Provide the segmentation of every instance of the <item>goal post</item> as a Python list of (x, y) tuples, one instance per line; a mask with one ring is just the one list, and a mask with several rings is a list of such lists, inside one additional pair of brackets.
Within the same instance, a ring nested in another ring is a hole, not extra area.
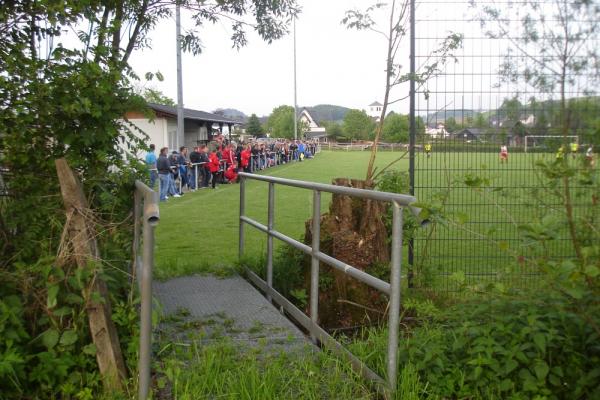
[(579, 146), (579, 136), (575, 135), (569, 135), (565, 136), (561, 135), (525, 135), (524, 138), (524, 152), (527, 153), (529, 147), (531, 147), (530, 142), (535, 143), (535, 138), (546, 139), (562, 139), (566, 138), (570, 139), (570, 143), (577, 143)]

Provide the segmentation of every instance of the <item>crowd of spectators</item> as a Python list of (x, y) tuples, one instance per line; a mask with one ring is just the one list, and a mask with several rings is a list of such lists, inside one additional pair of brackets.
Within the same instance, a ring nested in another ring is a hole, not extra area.
[(317, 152), (318, 143), (314, 141), (275, 139), (245, 143), (237, 143), (218, 137), (216, 141), (195, 147), (190, 153), (187, 147), (181, 147), (178, 152), (173, 150), (170, 155), (167, 147), (160, 149), (158, 158), (155, 153), (155, 144), (150, 144), (150, 151), (146, 154), (145, 161), (149, 169), (150, 187), (154, 188), (158, 181), (161, 201), (165, 201), (171, 197), (177, 198), (182, 196), (184, 191), (210, 188), (215, 189), (218, 184), (228, 184), (237, 182), (239, 171), (251, 173), (273, 167), (314, 157)]

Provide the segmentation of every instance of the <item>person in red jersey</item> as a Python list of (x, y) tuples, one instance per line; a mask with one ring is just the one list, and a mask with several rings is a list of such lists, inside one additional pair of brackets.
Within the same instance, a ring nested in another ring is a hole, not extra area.
[(245, 149), (241, 152), (241, 165), (245, 173), (246, 172), (250, 172), (250, 166), (249, 166), (251, 155), (251, 146), (247, 145)]
[(229, 183), (235, 183), (237, 180), (238, 175), (236, 169), (237, 169), (237, 165), (235, 164), (231, 164), (227, 169), (225, 172), (225, 177)]
[(234, 164), (234, 153), (231, 144), (227, 144), (223, 150), (222, 153), (222, 159), (225, 160), (226, 166), (226, 168)]
[(508, 149), (506, 145), (502, 145), (500, 151), (499, 158), (500, 156), (500, 163), (507, 163), (508, 161)]
[(211, 173), (212, 179), (212, 188), (214, 189), (218, 180), (220, 167), (220, 161), (218, 156), (217, 155), (216, 151), (211, 151), (209, 157), (209, 162), (208, 166)]

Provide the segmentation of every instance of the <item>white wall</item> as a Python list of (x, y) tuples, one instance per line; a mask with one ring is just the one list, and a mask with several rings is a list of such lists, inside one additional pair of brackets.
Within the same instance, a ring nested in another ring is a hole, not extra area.
[[(156, 150), (158, 154), (160, 148), (169, 145), (166, 141), (166, 119), (162, 118), (157, 118), (152, 122), (145, 118), (129, 118), (128, 120), (139, 129), (149, 136), (145, 141), (146, 145), (155, 144)], [(143, 135), (132, 127), (131, 131), (138, 137), (142, 139)], [(138, 151), (137, 157), (141, 158), (145, 156), (145, 151)]]

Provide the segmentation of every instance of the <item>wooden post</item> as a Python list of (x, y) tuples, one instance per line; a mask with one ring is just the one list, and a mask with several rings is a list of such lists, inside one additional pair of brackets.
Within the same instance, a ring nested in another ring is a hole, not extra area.
[(71, 244), (74, 260), (79, 268), (93, 268), (94, 272), (90, 286), (84, 294), (92, 339), (97, 349), (96, 356), (100, 372), (106, 389), (110, 391), (123, 391), (123, 381), (126, 377), (126, 370), (116, 329), (111, 317), (111, 308), (106, 283), (98, 276), (98, 272), (101, 267), (98, 249), (93, 227), (89, 226), (85, 213), (89, 211), (89, 206), (85, 197), (81, 183), (65, 159), (57, 159), (55, 163), (67, 216), (67, 225), (65, 230)]

